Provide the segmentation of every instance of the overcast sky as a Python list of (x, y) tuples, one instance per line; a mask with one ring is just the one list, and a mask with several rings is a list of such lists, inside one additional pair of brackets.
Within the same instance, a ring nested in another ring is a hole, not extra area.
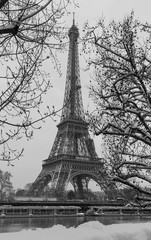
[[(56, 123), (51, 120), (48, 120), (41, 130), (37, 131), (34, 135), (33, 140), (30, 141), (20, 142), (25, 147), (24, 156), (18, 161), (14, 162), (15, 167), (8, 166), (4, 163), (1, 163), (1, 169), (7, 171), (11, 172), (13, 176), (12, 180), (14, 188), (24, 188), (25, 185), (34, 181), (40, 172), (42, 168), (42, 160), (47, 159), (51, 149), (57, 130), (56, 126), (59, 120), (58, 118)], [(79, 0), (80, 7), (78, 9), (74, 9), (71, 11), (75, 11), (76, 24), (78, 25), (80, 32), (81, 37), (82, 35), (82, 29), (84, 22), (88, 20), (91, 24), (95, 24), (100, 17), (104, 16), (107, 21), (113, 20), (118, 20), (122, 19), (126, 15), (131, 12), (132, 8), (134, 10), (136, 18), (142, 21), (147, 21), (151, 23), (151, 4), (150, 0), (92, 0)], [(44, 100), (44, 104), (48, 105), (55, 105), (57, 109), (62, 107), (64, 94), (64, 89), (66, 77), (67, 53), (64, 53), (60, 59), (62, 66), (62, 76), (60, 77), (54, 72), (50, 71), (51, 80), (53, 87), (47, 94)], [(91, 102), (91, 101), (88, 97), (88, 92), (87, 88), (89, 83), (90, 77), (88, 72), (84, 72), (85, 64), (83, 55), (80, 60), (80, 71), (82, 86), (84, 106), (86, 110)], [(65, 19), (68, 27), (71, 27), (72, 23), (72, 16), (70, 15)], [(100, 143), (100, 139), (94, 139), (97, 149), (99, 156), (101, 151), (99, 147)], [(49, 64), (52, 65), (48, 61), (45, 67), (49, 69)]]

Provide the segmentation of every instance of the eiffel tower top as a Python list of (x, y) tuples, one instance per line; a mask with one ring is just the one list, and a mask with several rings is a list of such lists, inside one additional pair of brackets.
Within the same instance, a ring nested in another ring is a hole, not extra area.
[(64, 155), (67, 157), (69, 156), (75, 157), (82, 157), (88, 160), (96, 159), (97, 157), (93, 140), (90, 137), (88, 130), (88, 123), (86, 122), (83, 105), (81, 88), (80, 75), (79, 61), (78, 48), (78, 41), (79, 33), (78, 29), (75, 25), (75, 22), (73, 18), (73, 24), (69, 30), (68, 34), (69, 38), (69, 47), (67, 68), (66, 81), (65, 89), (64, 100), (61, 118), (60, 123), (56, 126), (58, 127), (58, 131), (53, 145), (48, 158), (45, 163), (52, 161)]
[(70, 39), (72, 33), (73, 34), (75, 38), (76, 36), (78, 39), (79, 35), (79, 31), (75, 24), (75, 20), (74, 13), (73, 14), (73, 24), (71, 28), (69, 30), (68, 35)]
[(62, 114), (60, 123), (67, 120), (76, 120), (85, 121), (84, 111), (82, 97), (81, 89), (80, 74), (79, 62), (78, 45), (79, 30), (75, 24), (75, 20), (73, 17), (73, 24), (69, 30), (68, 34), (69, 38), (69, 44), (68, 61), (67, 65), (66, 82), (64, 100)]

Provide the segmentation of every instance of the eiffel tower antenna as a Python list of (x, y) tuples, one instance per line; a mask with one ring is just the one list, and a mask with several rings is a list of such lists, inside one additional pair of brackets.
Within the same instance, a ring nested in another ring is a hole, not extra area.
[(43, 161), (42, 170), (37, 178), (29, 190), (29, 195), (33, 195), (36, 196), (40, 195), (43, 190), (48, 183), (51, 182), (51, 187), (52, 195), (57, 191), (59, 194), (65, 192), (67, 186), (69, 182), (74, 186), (75, 192), (77, 192), (79, 198), (83, 198), (84, 191), (83, 190), (86, 185), (91, 178), (100, 185), (98, 169), (103, 169), (103, 162), (97, 155), (93, 141), (90, 137), (88, 129), (88, 124), (85, 118), (83, 103), (82, 98), (80, 75), (79, 59), (78, 50), (78, 43), (79, 31), (75, 24), (75, 13), (73, 13), (73, 24), (69, 30), (68, 34), (69, 40), (69, 48), (67, 66), (66, 83), (65, 87), (63, 107), (60, 122), (57, 126), (58, 131), (49, 155), (47, 159)]
[(73, 12), (73, 25), (75, 25), (75, 12)]

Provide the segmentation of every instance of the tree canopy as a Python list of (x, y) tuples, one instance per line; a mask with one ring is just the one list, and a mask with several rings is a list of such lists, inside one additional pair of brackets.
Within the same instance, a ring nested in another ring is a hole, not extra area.
[(111, 179), (120, 183), (131, 187), (135, 189), (145, 197), (151, 196), (150, 183), (151, 185), (151, 33), (150, 35), (151, 27), (149, 23), (142, 23), (138, 20), (134, 18), (134, 11), (120, 22), (111, 21), (108, 25), (103, 17), (95, 26), (91, 27), (86, 22), (84, 30), (85, 32), (83, 50), (88, 54), (88, 67), (93, 69), (93, 84), (91, 84), (90, 92), (95, 104), (95, 110), (89, 116), (91, 126), (96, 135), (103, 134), (105, 150), (104, 156), (107, 162), (110, 172)]
[(66, 12), (70, 0), (59, 0), (55, 1), (51, 0), (27, 0), (18, 1), (20, 0), (0, 0), (0, 63), (1, 67), (0, 78), (1, 83), (0, 98), (0, 160), (11, 162), (22, 154), (22, 150), (17, 151), (15, 142), (24, 136), (28, 139), (32, 138), (34, 129), (41, 128), (36, 123), (52, 115), (55, 109), (50, 110), (49, 106), (45, 106), (45, 110), (41, 110), (42, 97), (51, 86), (49, 74), (45, 72), (44, 65), (46, 60), (50, 58), (50, 64), (54, 64), (57, 70), (59, 71), (59, 66), (57, 58), (57, 51), (64, 48), (63, 39), (66, 35), (66, 30), (62, 18)]

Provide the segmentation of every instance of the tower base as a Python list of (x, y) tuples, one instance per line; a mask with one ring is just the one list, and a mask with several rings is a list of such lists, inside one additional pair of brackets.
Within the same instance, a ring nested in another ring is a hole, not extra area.
[(101, 187), (99, 179), (101, 177), (99, 172), (97, 171), (103, 167), (103, 163), (100, 158), (92, 159), (90, 159), (86, 157), (79, 157), (67, 155), (60, 155), (58, 156), (57, 156), (52, 159), (48, 159), (43, 161), (42, 170), (36, 180), (32, 185), (28, 193), (29, 196), (41, 196), (42, 194), (43, 189), (50, 183), (50, 189), (52, 198), (53, 197), (62, 198), (66, 193), (68, 183), (70, 182), (73, 186), (80, 199), (84, 199), (84, 188), (86, 188), (87, 183), (86, 179), (93, 179)]

